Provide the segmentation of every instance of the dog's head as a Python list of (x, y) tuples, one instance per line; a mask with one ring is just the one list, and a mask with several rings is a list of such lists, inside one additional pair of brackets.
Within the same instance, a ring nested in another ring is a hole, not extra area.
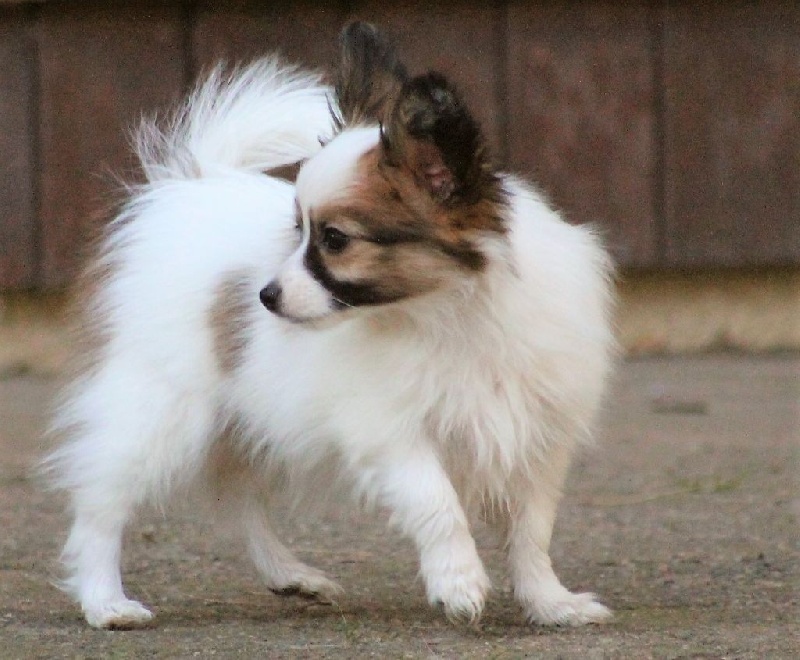
[(448, 80), (435, 73), (409, 78), (390, 44), (369, 24), (355, 23), (345, 28), (341, 36), (341, 55), (335, 88), (335, 120), (340, 129), (333, 139), (301, 168), (296, 181), (298, 248), (260, 295), (264, 305), (276, 314), (298, 322), (317, 320), (347, 309), (382, 306), (458, 285), (482, 272), (487, 266), (489, 244), (502, 239), (505, 233), (504, 200), (500, 179), (490, 166), (479, 127)]

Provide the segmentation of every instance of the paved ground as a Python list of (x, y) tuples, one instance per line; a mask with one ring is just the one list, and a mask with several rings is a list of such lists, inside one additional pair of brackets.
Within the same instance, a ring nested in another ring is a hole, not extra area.
[(54, 558), (66, 531), (61, 498), (43, 494), (29, 475), (28, 467), (42, 449), (38, 434), (55, 385), (50, 378), (11, 372), (0, 378), (0, 658), (266, 657), (557, 658), (795, 658), (800, 651), (800, 355), (761, 357), (721, 356), (643, 360), (627, 364), (620, 373), (606, 419), (601, 446), (576, 464), (555, 533), (553, 552), (558, 572), (570, 588), (595, 590), (617, 612), (612, 624), (575, 630), (527, 628), (510, 599), (499, 553), (479, 531), (480, 545), (498, 587), (477, 630), (450, 625), (426, 606), (409, 544), (386, 532), (381, 520), (364, 518), (342, 506), (317, 524), (285, 524), (285, 535), (308, 561), (329, 571), (348, 591), (335, 607), (275, 597), (262, 588), (237, 541), (216, 537), (205, 523), (183, 512), (144, 515), (129, 532), (124, 569), (130, 593), (155, 607), (159, 618), (154, 628), (120, 633), (88, 630), (75, 606), (49, 583), (55, 572)]

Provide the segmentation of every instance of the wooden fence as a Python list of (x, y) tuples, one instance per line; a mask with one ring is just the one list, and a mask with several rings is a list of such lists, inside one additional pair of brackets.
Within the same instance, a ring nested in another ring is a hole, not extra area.
[(532, 176), (571, 220), (601, 222), (620, 262), (629, 269), (689, 269), (800, 266), (800, 3), (792, 1), (731, 2), (599, 1), (408, 2), (90, 1), (0, 2), (0, 289), (51, 288), (66, 285), (76, 270), (80, 248), (102, 215), (116, 176), (130, 171), (126, 131), (142, 113), (165, 107), (181, 96), (201, 69), (218, 59), (241, 60), (279, 49), (290, 59), (326, 68), (334, 58), (336, 34), (349, 18), (363, 18), (379, 24), (395, 37), (413, 72), (435, 68), (452, 76), (472, 103), (499, 160), (510, 169)]

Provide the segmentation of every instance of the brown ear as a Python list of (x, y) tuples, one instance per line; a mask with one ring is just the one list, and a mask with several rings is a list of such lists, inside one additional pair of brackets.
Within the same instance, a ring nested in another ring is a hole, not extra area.
[(425, 188), (432, 197), (441, 203), (452, 204), (474, 202), (486, 193), (486, 186), (496, 186), (497, 178), (491, 168), (478, 124), (467, 110), (457, 92), (442, 75), (432, 72), (407, 81), (400, 92), (382, 140), (387, 161), (397, 165), (403, 165), (409, 169), (420, 186)]
[(365, 122), (378, 123), (384, 120), (388, 104), (397, 94), (407, 78), (406, 68), (398, 59), (394, 46), (371, 23), (355, 22), (345, 27), (340, 35), (340, 56), (335, 83), (335, 92), (340, 116), (337, 118), (340, 126)]

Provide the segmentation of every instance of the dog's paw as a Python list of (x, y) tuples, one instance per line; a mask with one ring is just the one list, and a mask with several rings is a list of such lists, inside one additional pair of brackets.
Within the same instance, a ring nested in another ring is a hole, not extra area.
[(304, 566), (279, 583), (270, 585), (270, 590), (277, 595), (284, 596), (298, 596), (316, 600), (322, 603), (334, 603), (344, 592), (341, 586), (329, 578), (322, 572), (309, 566)]
[(595, 595), (591, 593), (583, 593), (575, 594), (566, 590), (556, 598), (539, 598), (533, 605), (526, 607), (526, 612), (529, 622), (542, 625), (575, 626), (604, 622), (611, 618), (613, 612), (597, 601)]
[(119, 600), (107, 601), (84, 606), (85, 618), (91, 627), (106, 629), (128, 629), (140, 627), (148, 624), (153, 618), (153, 613), (137, 601), (122, 599)]
[(428, 601), (433, 605), (439, 605), (443, 607), (445, 614), (449, 621), (475, 623), (479, 620), (482, 613), (487, 593), (491, 586), (489, 578), (480, 562), (474, 562), (459, 569), (451, 568), (428, 578), (427, 585)]

